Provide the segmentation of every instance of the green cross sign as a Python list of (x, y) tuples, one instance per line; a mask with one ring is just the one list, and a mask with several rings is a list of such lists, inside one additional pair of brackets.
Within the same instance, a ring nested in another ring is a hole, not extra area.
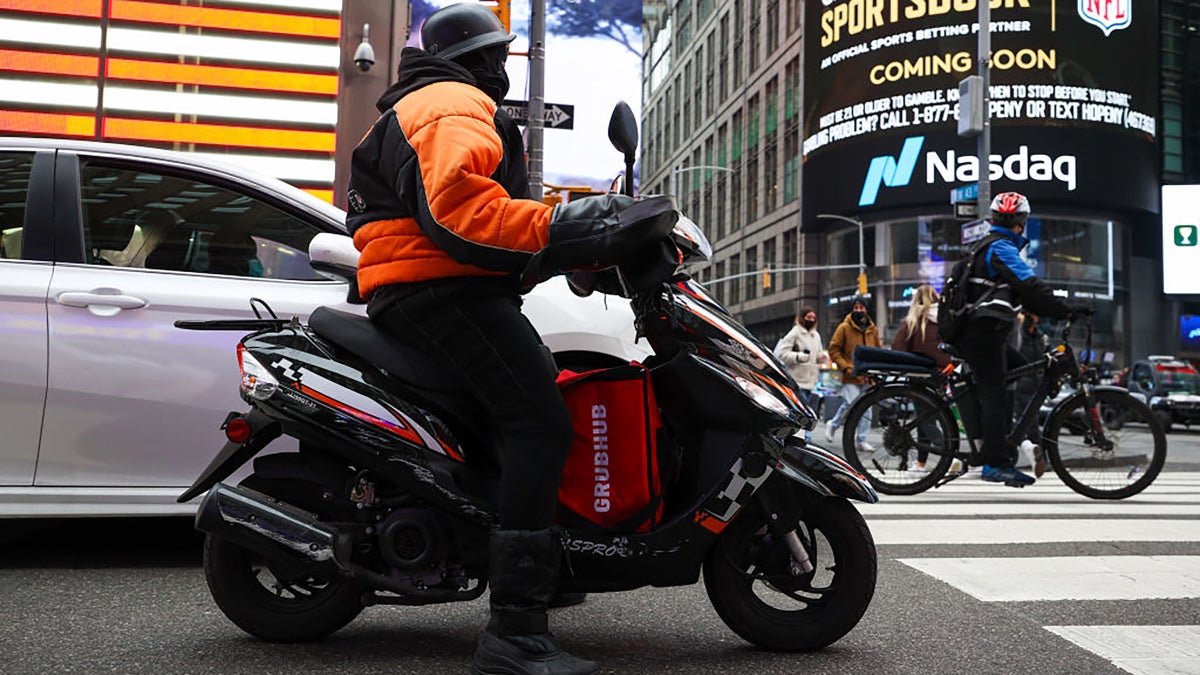
[(1177, 225), (1174, 229), (1174, 242), (1176, 246), (1185, 247), (1198, 246), (1198, 229), (1196, 225)]

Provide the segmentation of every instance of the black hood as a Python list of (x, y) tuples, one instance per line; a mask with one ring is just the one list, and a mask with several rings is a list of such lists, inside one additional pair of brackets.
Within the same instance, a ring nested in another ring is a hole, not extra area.
[(404, 96), (428, 85), (440, 82), (459, 82), (478, 87), (476, 79), (466, 68), (452, 61), (433, 55), (419, 48), (407, 47), (402, 50), (398, 72), (398, 80), (381, 97), (376, 105), (381, 113), (391, 108)]

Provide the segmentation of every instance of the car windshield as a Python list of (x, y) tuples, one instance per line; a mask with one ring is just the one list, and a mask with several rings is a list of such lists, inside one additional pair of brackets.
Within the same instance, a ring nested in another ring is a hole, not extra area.
[(1162, 370), (1162, 389), (1169, 394), (1200, 394), (1200, 374), (1188, 369)]

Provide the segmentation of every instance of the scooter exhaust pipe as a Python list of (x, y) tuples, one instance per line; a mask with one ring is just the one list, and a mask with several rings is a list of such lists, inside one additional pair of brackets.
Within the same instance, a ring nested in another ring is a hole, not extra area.
[(327, 524), (321, 523), (316, 515), (274, 499), (251, 489), (219, 483), (209, 491), (200, 504), (195, 523), (197, 529), (232, 542), (261, 554), (270, 559), (324, 563), (336, 562), (334, 550), (338, 532)]

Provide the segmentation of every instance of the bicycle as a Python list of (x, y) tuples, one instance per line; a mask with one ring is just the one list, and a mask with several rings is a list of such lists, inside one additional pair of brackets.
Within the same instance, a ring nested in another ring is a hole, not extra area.
[[(875, 382), (849, 409), (843, 429), (843, 453), (847, 461), (866, 477), (880, 493), (911, 496), (965, 475), (969, 467), (983, 465), (977, 435), (966, 432), (974, 404), (972, 376), (962, 368), (960, 358), (939, 371), (929, 357), (880, 349), (869, 352), (876, 358), (861, 371)], [(1008, 371), (1009, 383), (1027, 375), (1040, 374), (1039, 386), (1007, 436), (1014, 444), (1028, 437), (1048, 399), (1055, 404), (1046, 415), (1040, 444), (1055, 473), (1070, 489), (1093, 499), (1123, 499), (1141, 492), (1153, 482), (1166, 462), (1167, 440), (1161, 423), (1148, 406), (1122, 388), (1098, 385), (1099, 376), (1093, 364), (1079, 362), (1069, 341), (1073, 321), (1066, 324), (1060, 344), (1048, 350), (1044, 358)], [(864, 443), (857, 441), (855, 430), (868, 412), (872, 416)], [(1093, 354), (1091, 323), (1085, 323), (1087, 354)], [(926, 456), (925, 469), (918, 469), (915, 460)], [(951, 466), (957, 461), (961, 464), (952, 473)], [(855, 371), (859, 372), (857, 349)], [(942, 346), (953, 356), (952, 348)]]

